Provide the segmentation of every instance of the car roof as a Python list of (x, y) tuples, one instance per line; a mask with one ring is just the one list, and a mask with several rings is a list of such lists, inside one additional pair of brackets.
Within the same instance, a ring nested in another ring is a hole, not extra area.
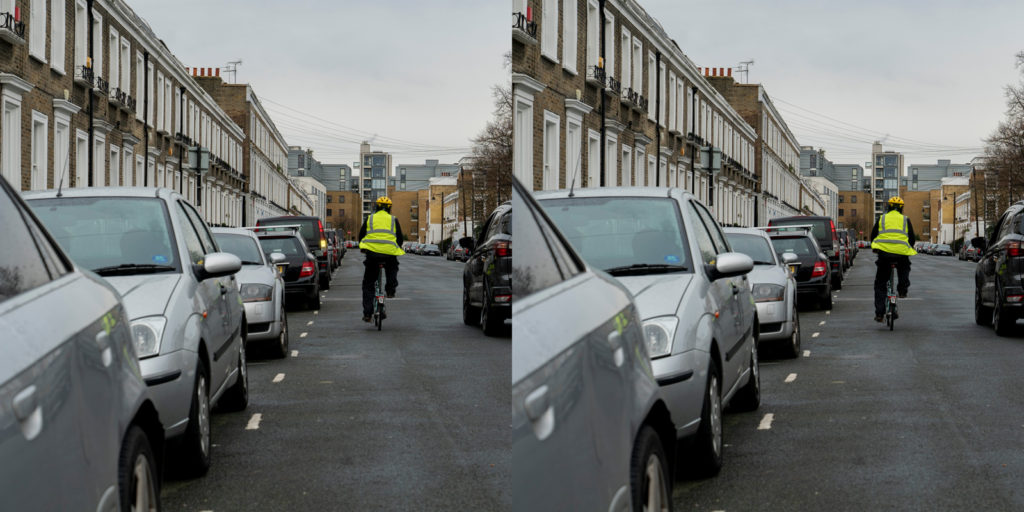
[(739, 227), (724, 227), (723, 230), (726, 234), (732, 233), (741, 234), (746, 234), (758, 236), (765, 236), (766, 232), (763, 230), (755, 228)]
[(242, 228), (226, 227), (212, 227), (211, 232), (215, 234), (221, 233), (222, 234), (229, 234), (245, 236), (251, 237), (255, 236), (253, 231), (246, 229)]
[[(82, 188), (67, 188), (60, 191), (61, 197), (151, 197), (169, 199), (183, 196), (173, 189), (158, 187), (84, 187)], [(57, 189), (48, 189), (36, 191), (26, 191), (21, 193), (22, 197), (27, 200), (33, 199), (56, 198), (58, 193)]]
[[(610, 196), (619, 197), (675, 197), (680, 199), (694, 196), (685, 189), (661, 187), (596, 187), (594, 188), (581, 188), (572, 190), (573, 197), (606, 197)], [(537, 191), (533, 193), (534, 198), (538, 200), (561, 198), (568, 198), (570, 193), (569, 189), (546, 191)]]

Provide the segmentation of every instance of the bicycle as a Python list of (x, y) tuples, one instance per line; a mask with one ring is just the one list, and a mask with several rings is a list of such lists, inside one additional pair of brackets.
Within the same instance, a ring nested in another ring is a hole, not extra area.
[(379, 273), (378, 278), (375, 284), (374, 291), (373, 313), (372, 315), (374, 324), (380, 332), (382, 328), (382, 321), (386, 318), (385, 299), (386, 295), (385, 290), (385, 276), (384, 265), (382, 262), (379, 266)]
[(897, 286), (896, 281), (897, 277), (896, 264), (892, 262), (891, 267), (891, 273), (890, 278), (887, 284), (885, 308), (885, 315), (886, 324), (892, 332), (894, 328), (894, 321), (898, 318), (897, 303)]

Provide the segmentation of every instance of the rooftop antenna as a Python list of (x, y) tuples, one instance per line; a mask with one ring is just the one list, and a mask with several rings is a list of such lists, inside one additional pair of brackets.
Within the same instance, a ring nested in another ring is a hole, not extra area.
[(243, 60), (239, 58), (239, 59), (234, 61), (230, 61), (222, 68), (226, 74), (231, 73), (231, 83), (237, 83), (237, 70), (238, 66), (242, 64)]
[(577, 172), (581, 167), (582, 153), (582, 148), (581, 148), (577, 155), (577, 164), (573, 170), (573, 174), (571, 178), (570, 191), (568, 197), (574, 197), (574, 190), (575, 180)]
[(740, 62), (738, 66), (735, 68), (737, 70), (737, 74), (742, 73), (743, 75), (743, 83), (749, 83), (749, 67), (756, 62), (752, 59)]
[(67, 170), (69, 166), (70, 152), (70, 146), (68, 152), (65, 158), (65, 163), (62, 167), (62, 171), (59, 179), (57, 196), (58, 198), (62, 197), (62, 190), (63, 180)]

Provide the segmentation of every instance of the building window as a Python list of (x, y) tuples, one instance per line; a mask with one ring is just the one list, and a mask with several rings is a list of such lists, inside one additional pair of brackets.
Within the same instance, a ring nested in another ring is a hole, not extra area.
[(605, 46), (604, 53), (606, 74), (610, 78), (614, 76), (615, 64), (615, 29), (614, 17), (606, 11), (605, 16)]
[(326, 198), (326, 202), (328, 203), (332, 203), (332, 196), (328, 195)]
[(620, 49), (622, 57), (620, 77), (621, 75), (621, 87), (623, 91), (633, 88), (631, 57), (632, 57), (631, 46), (631, 42), (632, 38), (629, 30), (624, 26), (621, 27), (621, 38)]
[(648, 117), (651, 121), (655, 119), (655, 104), (656, 68), (656, 59), (653, 51), (649, 51), (648, 64), (648, 78), (647, 82), (648, 86), (647, 92), (648, 106)]
[(632, 69), (632, 89), (639, 94), (642, 94), (643, 71), (642, 44), (640, 39), (634, 36), (632, 42), (632, 54), (631, 59), (633, 68)]
[(143, 110), (141, 106), (144, 88), (144, 64), (143, 55), (141, 52), (137, 52), (136, 61), (136, 86), (134, 95), (137, 100), (136, 109), (136, 119), (141, 121), (143, 118)]
[(599, 54), (599, 7), (596, 0), (588, 0), (587, 7), (586, 62), (586, 66), (590, 68), (597, 65)]
[(856, 216), (857, 214), (857, 210), (855, 209), (851, 209), (851, 214), (852, 216)]
[(617, 147), (617, 136), (610, 134), (606, 134), (605, 145), (605, 166), (602, 170), (602, 175), (604, 179), (604, 186), (609, 187), (613, 187), (618, 186), (617, 179), (618, 172), (617, 165), (618, 156)]
[(840, 208), (838, 211), (838, 215), (840, 216), (844, 216), (844, 209)]
[(117, 146), (110, 145), (110, 186), (117, 186), (121, 185), (120, 180), (120, 150)]
[(555, 190), (559, 188), (559, 158), (560, 152), (559, 135), (560, 119), (558, 115), (545, 110), (544, 113), (544, 126), (542, 140), (543, 167), (542, 172), (542, 190)]
[(66, 2), (62, 0), (56, 0), (51, 3), (51, 8), (50, 12), (51, 20), (51, 47), (50, 62), (51, 68), (61, 74), (65, 73), (65, 59), (66, 29), (65, 16)]
[(542, 17), (541, 22), (542, 26), (541, 41), (541, 55), (551, 60), (557, 62), (557, 56), (558, 14), (557, 8), (558, 0), (542, 0)]
[(675, 130), (676, 122), (676, 95), (674, 94), (676, 90), (676, 77), (674, 72), (670, 72), (668, 82), (668, 122), (667, 126), (669, 130)]
[(566, 186), (572, 188), (580, 174), (581, 170), (582, 150), (582, 118), (578, 115), (567, 113), (566, 134), (566, 148), (565, 152), (566, 170)]
[(118, 86), (125, 94), (130, 94), (131, 79), (130, 72), (130, 68), (131, 64), (130, 59), (130, 43), (127, 38), (123, 37), (120, 40), (120, 82)]
[(839, 195), (838, 198), (838, 202), (840, 203), (844, 203), (844, 197), (843, 195)]
[(585, 183), (586, 187), (595, 187), (599, 185), (600, 161), (600, 136), (599, 132), (592, 130), (588, 130), (588, 160), (587, 179)]
[(326, 210), (326, 215), (329, 217), (333, 215), (332, 211), (333, 210), (329, 208), (327, 209)]
[(15, 190), (21, 190), (21, 106), (20, 99), (14, 102), (11, 98), (4, 96), (2, 103), (2, 131), (0, 131), (0, 169), (1, 173)]
[(102, 38), (103, 30), (102, 16), (94, 12), (93, 15), (93, 65), (94, 75), (98, 78), (103, 76), (103, 36)]
[(110, 59), (109, 66), (109, 86), (111, 90), (119, 87), (121, 82), (120, 71), (120, 43), (119, 45), (120, 38), (116, 29), (112, 25), (109, 29), (109, 44), (108, 46)]
[(105, 146), (105, 137), (101, 135), (94, 135), (93, 164), (93, 186), (101, 187), (106, 185), (106, 169), (104, 165), (106, 161)]
[(55, 187), (60, 187), (62, 183), (66, 183), (69, 167), (70, 151), (70, 118), (65, 114), (55, 113), (54, 136), (54, 154), (53, 161), (54, 175), (52, 181)]
[(515, 98), (514, 123), (514, 133), (525, 135), (513, 138), (513, 174), (529, 190), (533, 190), (533, 100), (532, 96), (526, 97), (517, 94)]
[(126, 146), (123, 151), (123, 164), (122, 168), (123, 172), (123, 180), (125, 186), (135, 186), (133, 167), (133, 152), (130, 147)]
[(641, 146), (636, 146), (634, 153), (635, 155), (635, 162), (636, 184), (638, 186), (648, 186), (648, 179), (645, 170), (645, 149)]
[[(47, 141), (48, 117), (44, 114), (37, 111), (32, 111), (31, 142), (30, 154), (31, 158), (30, 177), (30, 190), (43, 190), (47, 188), (47, 154), (48, 150)], [(15, 187), (20, 189), (20, 183), (16, 183), (17, 187)]]
[(662, 126), (665, 126), (666, 122), (666, 114), (665, 116), (666, 103), (665, 99), (666, 93), (666, 67), (664, 62), (662, 62), (659, 67), (660, 73), (660, 96), (659, 121)]
[(578, 19), (577, 12), (577, 1), (573, 0), (562, 0), (563, 10), (563, 67), (567, 70), (574, 74), (576, 74), (578, 37), (577, 36)]
[(43, 62), (46, 62), (45, 52), (46, 38), (46, 29), (47, 11), (46, 0), (30, 0), (29, 39), (29, 55)]
[(628, 186), (632, 185), (632, 150), (630, 146), (622, 145), (622, 152), (621, 185)]
[(851, 195), (851, 203), (856, 203), (857, 201), (857, 196), (855, 195)]

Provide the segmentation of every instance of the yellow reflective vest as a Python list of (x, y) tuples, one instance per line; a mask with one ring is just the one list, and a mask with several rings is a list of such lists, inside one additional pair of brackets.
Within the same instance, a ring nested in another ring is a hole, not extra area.
[(918, 254), (909, 243), (908, 229), (909, 221), (903, 214), (896, 210), (892, 210), (880, 217), (878, 229), (878, 237), (873, 240), (871, 247), (892, 254), (910, 256)]
[(367, 218), (366, 235), (360, 242), (359, 249), (365, 249), (380, 254), (398, 256), (406, 254), (398, 245), (396, 231), (396, 219), (385, 210), (381, 210), (371, 215)]

